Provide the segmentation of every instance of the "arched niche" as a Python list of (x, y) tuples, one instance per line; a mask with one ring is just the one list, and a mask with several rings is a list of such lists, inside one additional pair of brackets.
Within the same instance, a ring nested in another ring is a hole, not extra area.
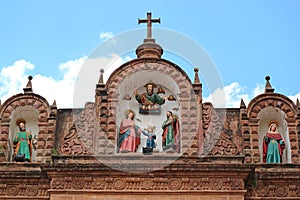
[[(54, 138), (53, 133), (52, 135), (48, 134), (50, 130), (55, 130), (55, 123), (48, 124), (49, 114), (51, 110), (50, 106), (45, 98), (35, 93), (25, 94), (20, 93), (11, 97), (2, 104), (0, 108), (0, 120), (1, 132), (0, 137), (1, 143), (8, 155), (0, 155), (0, 161), (10, 161), (13, 152), (11, 151), (12, 145), (12, 139), (13, 135), (17, 129), (16, 126), (15, 121), (20, 113), (28, 113), (23, 115), (25, 115), (30, 118), (28, 119), (25, 118), (28, 124), (27, 125), (27, 129), (31, 129), (33, 134), (38, 134), (37, 141), (37, 151), (35, 157), (36, 162), (44, 162), (48, 159), (54, 144), (53, 139), (48, 140), (48, 138)], [(45, 132), (45, 134), (41, 134), (41, 132)], [(32, 116), (34, 118), (31, 118), (28, 116)]]
[[(118, 93), (118, 100), (116, 116), (116, 124), (118, 128), (122, 121), (125, 117), (125, 113), (129, 108), (135, 112), (135, 119), (136, 123), (141, 129), (145, 129), (149, 126), (156, 126), (156, 146), (159, 151), (162, 151), (162, 127), (161, 129), (162, 124), (166, 119), (166, 111), (172, 111), (173, 115), (180, 116), (179, 88), (176, 82), (170, 77), (165, 74), (158, 71), (148, 70), (137, 72), (125, 78), (119, 85), (117, 93)], [(148, 114), (144, 115), (139, 113), (139, 103), (137, 102), (132, 92), (136, 90), (140, 94), (145, 93), (147, 88), (143, 86), (149, 81), (153, 82), (158, 86), (154, 90), (155, 94), (159, 88), (163, 88), (165, 92), (164, 94), (158, 94), (162, 97), (172, 95), (176, 99), (173, 101), (169, 101), (167, 99), (160, 109), (161, 113), (156, 115), (150, 115)], [(141, 144), (137, 150), (137, 152), (142, 152), (142, 148), (146, 143), (147, 137), (141, 134)], [(124, 99), (124, 97), (130, 95), (130, 99)]]
[(285, 163), (291, 163), (291, 152), (289, 136), (288, 125), (286, 119), (286, 114), (280, 109), (272, 106), (268, 106), (264, 108), (258, 113), (259, 124), (258, 128), (259, 138), (260, 161), (261, 162), (263, 162), (263, 147), (262, 149), (263, 143), (263, 138), (266, 134), (268, 131), (269, 127), (269, 123), (271, 120), (275, 120), (279, 123), (278, 126), (279, 132), (284, 139), (285, 141), (285, 150), (283, 151), (282, 162)]
[[(38, 112), (34, 107), (26, 105), (27, 106), (21, 106), (16, 108), (12, 113), (10, 117), (9, 136), (10, 152), (12, 152), (9, 157), (7, 161), (12, 161), (13, 153), (14, 149), (13, 148), (13, 140), (17, 132), (19, 132), (19, 129), (16, 123), (17, 118), (22, 118), (26, 120), (26, 131), (27, 131), (31, 132), (33, 140), (37, 140), (38, 136), (39, 129), (38, 126)], [(34, 162), (36, 159), (36, 150), (34, 147), (32, 150), (32, 161)]]
[[(173, 63), (163, 59), (136, 59), (124, 64), (112, 73), (106, 84), (108, 104), (108, 121), (107, 123), (111, 125), (111, 131), (108, 130), (108, 135), (118, 136), (117, 131), (121, 121), (125, 117), (124, 112), (130, 108), (136, 108), (138, 104), (132, 91), (136, 90), (140, 93), (144, 93), (146, 91), (144, 85), (151, 81), (162, 87), (165, 91), (165, 95), (173, 95), (177, 101), (167, 101), (162, 107), (161, 114), (154, 119), (154, 115), (143, 116), (144, 120), (148, 123), (143, 123), (142, 128), (146, 127), (148, 124), (155, 125), (157, 129), (156, 135), (160, 138), (157, 142), (161, 148), (161, 138), (162, 130), (161, 126), (166, 117), (166, 111), (170, 110), (178, 116), (181, 125), (180, 138), (178, 138), (181, 147), (180, 154), (198, 154), (198, 147), (188, 149), (191, 143), (192, 143), (197, 132), (197, 123), (199, 120), (199, 103), (194, 99), (197, 99), (193, 91), (193, 86), (188, 76), (180, 67)], [(145, 145), (142, 140), (141, 146)], [(117, 152), (117, 148), (115, 145), (115, 151)], [(158, 88), (157, 87), (155, 91), (156, 93)], [(115, 143), (116, 145), (117, 136)]]

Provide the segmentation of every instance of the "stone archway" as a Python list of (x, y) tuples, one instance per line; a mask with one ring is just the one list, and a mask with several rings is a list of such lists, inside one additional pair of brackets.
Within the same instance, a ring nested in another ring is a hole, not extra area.
[[(28, 117), (33, 117), (31, 122), (27, 122), (33, 130), (31, 131), (36, 131), (37, 139), (37, 146), (35, 158), (35, 162), (44, 162), (51, 157), (51, 151), (54, 144), (54, 140), (55, 122), (49, 123), (49, 117), (51, 109), (46, 99), (39, 95), (33, 93), (29, 94), (20, 94), (13, 96), (6, 101), (1, 107), (0, 112), (0, 118), (1, 116), (0, 125), (1, 129), (0, 138), (1, 143), (0, 144), (4, 149), (7, 154), (0, 154), (0, 161), (10, 161), (11, 157), (11, 153), (7, 153), (12, 150), (11, 149), (10, 141), (13, 134), (11, 131), (13, 131), (15, 125), (13, 124), (20, 113), (27, 110), (24, 115)], [(37, 123), (34, 126), (33, 123)], [(27, 113), (31, 113), (31, 115)]]
[[(192, 144), (198, 131), (199, 111), (199, 106), (196, 95), (193, 92), (193, 86), (187, 74), (180, 68), (176, 65), (168, 61), (147, 58), (149, 59), (137, 59), (123, 65), (119, 68), (111, 75), (106, 84), (108, 99), (109, 116), (113, 116), (114, 117), (109, 117), (107, 122), (109, 125), (108, 136), (116, 140), (116, 131), (117, 129), (116, 118), (118, 111), (120, 101), (123, 97), (119, 87), (122, 86), (123, 81), (126, 81), (130, 77), (137, 73), (152, 74), (148, 72), (157, 73), (173, 81), (168, 82), (174, 85), (173, 86), (165, 84), (164, 86), (168, 86), (167, 89), (172, 90), (174, 89), (174, 93), (178, 99), (178, 102), (180, 106), (180, 121), (182, 122), (181, 131), (184, 135), (181, 135), (181, 145), (182, 153), (188, 155), (199, 155), (199, 149), (198, 144)], [(142, 79), (138, 82), (131, 82), (133, 88), (138, 88), (147, 82), (152, 78), (146, 77), (149, 79)]]
[[(287, 152), (287, 157), (286, 161), (289, 162), (296, 163), (298, 158), (298, 147), (297, 140), (291, 138), (297, 138), (296, 132), (297, 133), (295, 124), (296, 120), (296, 106), (290, 99), (283, 95), (276, 93), (264, 93), (254, 98), (249, 104), (247, 110), (247, 114), (248, 118), (243, 121), (242, 129), (243, 133), (244, 143), (245, 162), (249, 163), (250, 162), (257, 163), (261, 162), (261, 139), (262, 135), (259, 133), (264, 131), (264, 121), (260, 122), (261, 118), (265, 114), (261, 113), (265, 108), (269, 109), (271, 108), (280, 112), (281, 112), (280, 118), (284, 117), (284, 119), (281, 119), (282, 123), (282, 132), (286, 132), (285, 139), (289, 139), (289, 146), (290, 152)], [(265, 115), (267, 120), (267, 115)]]

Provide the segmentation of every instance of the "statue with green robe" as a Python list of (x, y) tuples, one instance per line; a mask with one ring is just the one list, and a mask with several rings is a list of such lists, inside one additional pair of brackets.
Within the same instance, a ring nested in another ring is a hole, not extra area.
[(32, 137), (31, 133), (26, 131), (26, 123), (25, 119), (21, 118), (16, 121), (16, 123), (19, 128), (19, 132), (15, 135), (13, 140), (15, 157), (16, 161), (23, 162), (28, 162), (32, 160)]
[(163, 131), (162, 138), (162, 146), (164, 151), (170, 149), (176, 150), (174, 151), (178, 153), (179, 153), (180, 149), (180, 125), (178, 119), (179, 118), (170, 111), (167, 111), (166, 114), (167, 119), (163, 122), (162, 127)]
[(140, 104), (139, 109), (139, 113), (142, 114), (147, 114), (160, 115), (161, 111), (160, 110), (160, 106), (163, 105), (168, 97), (161, 97), (156, 93), (154, 92), (154, 88), (158, 87), (157, 86), (156, 84), (151, 81), (144, 85), (144, 86), (146, 89), (146, 93), (138, 94), (138, 92), (136, 91), (134, 91), (135, 98), (139, 103)]

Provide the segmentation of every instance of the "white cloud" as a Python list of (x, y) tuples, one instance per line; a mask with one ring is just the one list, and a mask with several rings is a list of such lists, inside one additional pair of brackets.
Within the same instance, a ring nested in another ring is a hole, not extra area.
[[(33, 92), (46, 98), (50, 105), (56, 100), (58, 108), (70, 108), (83, 107), (86, 101), (94, 101), (96, 84), (98, 83), (101, 68), (104, 68), (104, 82), (106, 82), (110, 75), (114, 70), (125, 62), (131, 59), (127, 57), (123, 58), (114, 54), (109, 57), (95, 58), (96, 59), (84, 57), (64, 62), (58, 65), (58, 69), (62, 75), (62, 79), (58, 80), (53, 77), (37, 74), (33, 76), (32, 83)], [(0, 79), (0, 98), (2, 103), (15, 94), (22, 93), (28, 81), (28, 75), (30, 75), (36, 66), (25, 60), (17, 60), (13, 65), (5, 67), (1, 70)]]
[(113, 36), (112, 32), (101, 32), (99, 35), (100, 39), (105, 40), (107, 40), (113, 38)]
[[(63, 76), (62, 80), (57, 80), (53, 77), (49, 77), (39, 74), (34, 75), (32, 80), (33, 92), (46, 98), (50, 105), (56, 100), (58, 108), (70, 108), (83, 107), (85, 102), (90, 101), (94, 101), (96, 84), (98, 83), (100, 73), (100, 69), (104, 69), (104, 82), (106, 82), (111, 74), (115, 70), (124, 63), (132, 59), (133, 58), (127, 57), (123, 58), (113, 53), (110, 57), (92, 58), (83, 57), (73, 60), (67, 61), (58, 65), (58, 68)], [(13, 65), (2, 68), (0, 75), (0, 98), (2, 102), (14, 95), (22, 92), (28, 81), (28, 75), (35, 69), (35, 65), (23, 59), (14, 62)], [(264, 92), (264, 85), (258, 83), (252, 90), (250, 94), (246, 94), (246, 86), (243, 86), (236, 82), (232, 82), (232, 83), (216, 90), (207, 97), (203, 98), (203, 102), (212, 102), (215, 107), (223, 107), (230, 108), (239, 107), (241, 99), (243, 99), (246, 105), (256, 96)], [(300, 92), (293, 96), (287, 96), (295, 102), (296, 102), (297, 97), (300, 101)]]
[(103, 78), (105, 83), (113, 72), (124, 63), (127, 61), (133, 59), (128, 57), (123, 58), (115, 54), (113, 54), (109, 56), (111, 57), (90, 58), (86, 59), (83, 65), (78, 74), (76, 83), (74, 89), (75, 89), (74, 94), (74, 107), (80, 107), (84, 106), (84, 103), (88, 101), (94, 101), (95, 91), (95, 87), (99, 80), (100, 74), (100, 69), (104, 69), (104, 73)]
[(300, 100), (300, 92), (297, 94), (292, 96), (288, 96), (295, 104), (298, 98), (299, 102)]
[(71, 60), (64, 63), (59, 64), (59, 70), (62, 72), (63, 76), (63, 80), (74, 81), (75, 81), (81, 68), (83, 65), (87, 57), (86, 56), (75, 60)]
[(250, 102), (250, 100), (259, 94), (263, 93), (264, 89), (264, 86), (260, 84), (257, 84), (250, 94), (246, 94), (246, 88), (245, 86), (241, 86), (240, 84), (236, 82), (232, 82), (232, 83), (221, 88), (216, 89), (214, 92), (207, 97), (203, 97), (204, 102), (212, 102), (213, 106), (217, 108), (224, 108), (222, 107), (231, 108), (238, 108), (240, 105), (241, 99), (243, 99), (246, 105)]
[(46, 98), (51, 105), (55, 99), (59, 108), (72, 108), (73, 102), (73, 97), (74, 85), (76, 81), (78, 73), (83, 64), (87, 57), (82, 57), (75, 60), (72, 60), (59, 64), (59, 69), (63, 77), (61, 80), (56, 80), (52, 77), (47, 77), (39, 74), (34, 76), (32, 81), (33, 87), (33, 91), (38, 94)]
[(23, 92), (23, 88), (25, 87), (28, 80), (27, 77), (29, 75), (26, 75), (29, 70), (34, 70), (35, 66), (29, 62), (25, 60), (21, 59), (14, 62), (13, 65), (2, 68), (2, 69), (0, 73), (0, 85), (1, 83), (0, 92), (0, 96), (2, 100), (10, 97), (18, 93)]

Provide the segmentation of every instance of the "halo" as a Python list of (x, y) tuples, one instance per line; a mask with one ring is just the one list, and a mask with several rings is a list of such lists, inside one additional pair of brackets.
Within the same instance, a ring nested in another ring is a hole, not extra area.
[(144, 85), (144, 87), (147, 87), (148, 85), (152, 85), (154, 89), (155, 88), (158, 86), (151, 80), (149, 82)]
[(269, 126), (273, 124), (276, 124), (278, 128), (279, 122), (276, 120), (272, 120), (269, 122)]
[(126, 118), (131, 111), (134, 115), (135, 117), (135, 112), (131, 109), (127, 109), (126, 111), (125, 109), (124, 116), (125, 114)]

